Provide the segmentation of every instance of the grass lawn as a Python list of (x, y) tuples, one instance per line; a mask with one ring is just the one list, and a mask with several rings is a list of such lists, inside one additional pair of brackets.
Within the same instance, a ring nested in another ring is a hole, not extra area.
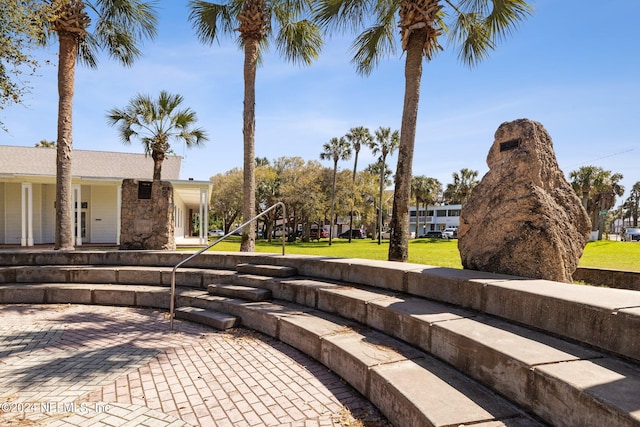
[[(386, 260), (388, 253), (388, 241), (383, 241), (381, 245), (369, 239), (357, 239), (349, 243), (347, 239), (335, 238), (330, 247), (327, 239), (323, 239), (319, 242), (304, 242), (286, 243), (286, 254), (302, 254), (335, 257)], [(640, 243), (632, 242), (602, 241), (588, 242), (579, 264), (582, 267), (593, 267), (606, 269), (640, 271)], [(414, 263), (455, 268), (462, 268), (456, 240), (424, 239), (416, 239), (409, 242), (409, 262)], [(259, 239), (256, 243), (256, 252), (281, 253), (281, 245), (280, 241), (269, 242)], [(232, 237), (216, 245), (212, 250), (235, 252), (239, 251), (239, 237)]]

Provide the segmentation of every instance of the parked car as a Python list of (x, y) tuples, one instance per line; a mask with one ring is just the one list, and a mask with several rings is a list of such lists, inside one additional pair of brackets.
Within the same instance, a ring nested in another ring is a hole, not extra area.
[[(381, 238), (384, 239), (390, 239), (391, 237), (391, 230), (386, 230), (388, 231), (383, 231), (382, 234)], [(414, 239), (416, 238), (416, 234), (415, 231), (410, 231), (409, 234), (409, 239)]]
[(457, 238), (457, 228), (449, 227), (451, 228), (444, 228), (446, 229), (442, 232), (446, 235), (447, 238)]
[[(282, 225), (277, 225), (279, 226), (276, 226), (273, 232), (273, 237), (281, 237), (282, 235), (283, 229)], [(293, 229), (290, 227), (286, 227), (285, 237), (286, 236), (288, 236), (292, 234), (293, 233)]]
[(318, 240), (321, 238), (328, 238), (329, 236), (329, 232), (323, 228), (313, 228), (310, 230), (309, 239), (312, 240)]
[(224, 231), (219, 229), (214, 229), (216, 230), (209, 230), (209, 236), (216, 237), (220, 237), (225, 235)]
[(435, 238), (446, 239), (447, 237), (443, 231), (437, 230), (430, 230), (432, 231), (428, 231), (420, 237), (425, 238)]
[(364, 239), (365, 235), (363, 231), (359, 229), (355, 229), (351, 230), (348, 230), (344, 232), (339, 235), (340, 238), (349, 238), (349, 234), (351, 234), (351, 238), (354, 239)]
[(626, 241), (640, 241), (640, 228), (634, 228), (626, 228), (623, 235), (623, 240)]

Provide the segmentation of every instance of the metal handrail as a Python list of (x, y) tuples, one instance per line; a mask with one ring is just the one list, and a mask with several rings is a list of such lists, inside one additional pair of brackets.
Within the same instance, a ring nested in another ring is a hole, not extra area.
[[(177, 269), (184, 264), (194, 258), (216, 245), (218, 243), (242, 228), (279, 206), (283, 208), (283, 221), (286, 221), (286, 208), (283, 202), (278, 202), (267, 209), (239, 226), (202, 249), (176, 264), (173, 268), (171, 275), (170, 311), (170, 330), (173, 330), (174, 315), (175, 309), (175, 278)], [(285, 255), (285, 231), (286, 229), (283, 223), (282, 242), (282, 255)]]

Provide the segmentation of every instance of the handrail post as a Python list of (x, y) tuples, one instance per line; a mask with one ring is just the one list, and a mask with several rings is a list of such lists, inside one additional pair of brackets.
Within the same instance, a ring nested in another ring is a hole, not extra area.
[[(170, 330), (173, 331), (173, 327), (175, 314), (175, 290), (176, 272), (179, 267), (212, 247), (232, 234), (279, 206), (283, 208), (283, 221), (286, 221), (286, 207), (283, 202), (278, 202), (267, 209), (239, 226), (210, 244), (176, 264), (173, 268), (171, 275), (170, 300)], [(286, 229), (283, 223), (282, 244), (282, 255), (285, 256), (285, 239)]]

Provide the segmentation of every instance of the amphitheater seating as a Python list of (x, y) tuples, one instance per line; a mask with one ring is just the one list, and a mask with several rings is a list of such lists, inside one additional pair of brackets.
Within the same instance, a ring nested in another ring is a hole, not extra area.
[[(553, 425), (564, 426), (640, 426), (640, 292), (560, 283), (479, 272), (390, 262), (305, 256), (211, 252), (190, 261), (177, 271), (176, 317), (222, 329), (243, 326), (279, 339), (324, 364), (365, 396), (396, 426), (451, 426), (466, 425), (497, 426)], [(172, 267), (190, 254), (180, 252), (87, 251), (1, 251), (0, 256), (0, 304), (76, 303), (136, 306), (168, 309)]]

